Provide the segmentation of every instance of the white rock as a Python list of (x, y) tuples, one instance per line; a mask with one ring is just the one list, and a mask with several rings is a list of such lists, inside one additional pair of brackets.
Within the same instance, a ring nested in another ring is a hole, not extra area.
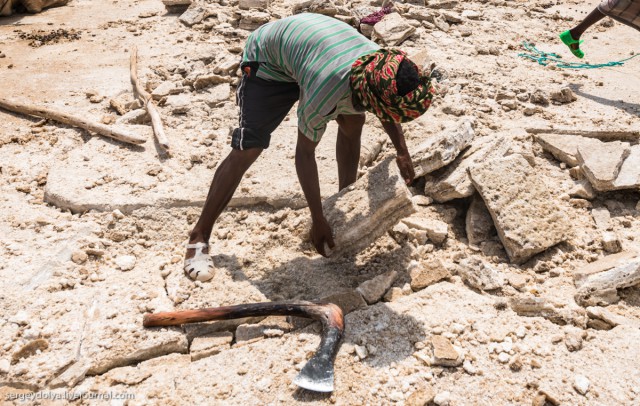
[(574, 381), (573, 386), (576, 391), (581, 394), (585, 396), (588, 391), (590, 386), (590, 381), (585, 377), (581, 375), (576, 375), (574, 379)]
[(355, 345), (354, 348), (357, 355), (360, 359), (365, 359), (368, 355), (368, 351), (366, 347), (358, 345)]
[(131, 270), (135, 267), (136, 261), (136, 257), (131, 255), (121, 255), (116, 258), (114, 262), (119, 269), (123, 271), (127, 271)]
[(465, 360), (463, 363), (463, 368), (468, 374), (473, 375), (477, 374), (478, 370), (476, 366), (472, 364), (473, 363), (469, 360)]
[(436, 405), (441, 406), (446, 406), (450, 405), (451, 401), (451, 396), (450, 392), (446, 391), (438, 393), (434, 398), (433, 401)]
[(498, 361), (501, 363), (505, 364), (509, 362), (510, 361), (510, 357), (508, 353), (502, 352), (498, 355)]
[(7, 359), (3, 359), (1, 360), (0, 361), (0, 374), (8, 374), (10, 367), (10, 361)]

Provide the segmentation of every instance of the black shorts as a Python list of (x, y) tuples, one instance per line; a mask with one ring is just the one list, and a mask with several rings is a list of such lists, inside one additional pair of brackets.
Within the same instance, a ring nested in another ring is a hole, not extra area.
[(297, 83), (287, 82), (268, 81), (257, 77), (256, 74), (259, 68), (259, 62), (247, 62), (240, 65), (243, 75), (236, 92), (236, 102), (240, 109), (239, 127), (233, 130), (231, 147), (235, 149), (267, 148), (270, 142), (271, 134), (284, 119), (292, 107), (299, 98), (300, 90)]

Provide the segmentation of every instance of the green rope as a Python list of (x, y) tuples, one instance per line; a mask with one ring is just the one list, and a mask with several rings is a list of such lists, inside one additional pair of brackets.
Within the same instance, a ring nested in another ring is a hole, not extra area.
[(541, 66), (546, 66), (552, 63), (558, 68), (573, 69), (593, 69), (617, 66), (622, 66), (627, 61), (634, 58), (640, 54), (636, 54), (628, 58), (619, 61), (615, 61), (602, 64), (591, 64), (572, 62), (566, 62), (561, 60), (562, 56), (554, 53), (549, 53), (539, 50), (531, 44), (525, 41), (523, 41), (522, 45), (528, 53), (519, 53), (518, 56), (538, 62)]

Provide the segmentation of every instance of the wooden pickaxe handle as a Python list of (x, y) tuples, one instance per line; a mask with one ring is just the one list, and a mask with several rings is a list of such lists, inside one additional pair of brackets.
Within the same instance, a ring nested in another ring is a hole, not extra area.
[(251, 317), (276, 315), (283, 316), (294, 316), (314, 319), (322, 323), (323, 330), (320, 344), (316, 352), (303, 368), (294, 381), (299, 386), (310, 390), (322, 392), (329, 392), (333, 391), (334, 362), (344, 330), (344, 322), (342, 310), (337, 305), (330, 303), (317, 303), (302, 301), (284, 301), (282, 302), (272, 302), (248, 304), (193, 310), (184, 310), (172, 312), (164, 312), (152, 314), (146, 314), (143, 319), (143, 327), (173, 326), (190, 323)]

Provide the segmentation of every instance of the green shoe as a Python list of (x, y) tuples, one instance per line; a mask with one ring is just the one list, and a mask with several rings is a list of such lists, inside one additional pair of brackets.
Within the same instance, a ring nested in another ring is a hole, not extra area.
[[(569, 47), (574, 56), (578, 58), (584, 58), (584, 52), (578, 46), (584, 41), (580, 40), (575, 40), (572, 36), (569, 30), (566, 31), (562, 32), (559, 36), (562, 42)], [(575, 48), (571, 47), (575, 44), (579, 45)]]

